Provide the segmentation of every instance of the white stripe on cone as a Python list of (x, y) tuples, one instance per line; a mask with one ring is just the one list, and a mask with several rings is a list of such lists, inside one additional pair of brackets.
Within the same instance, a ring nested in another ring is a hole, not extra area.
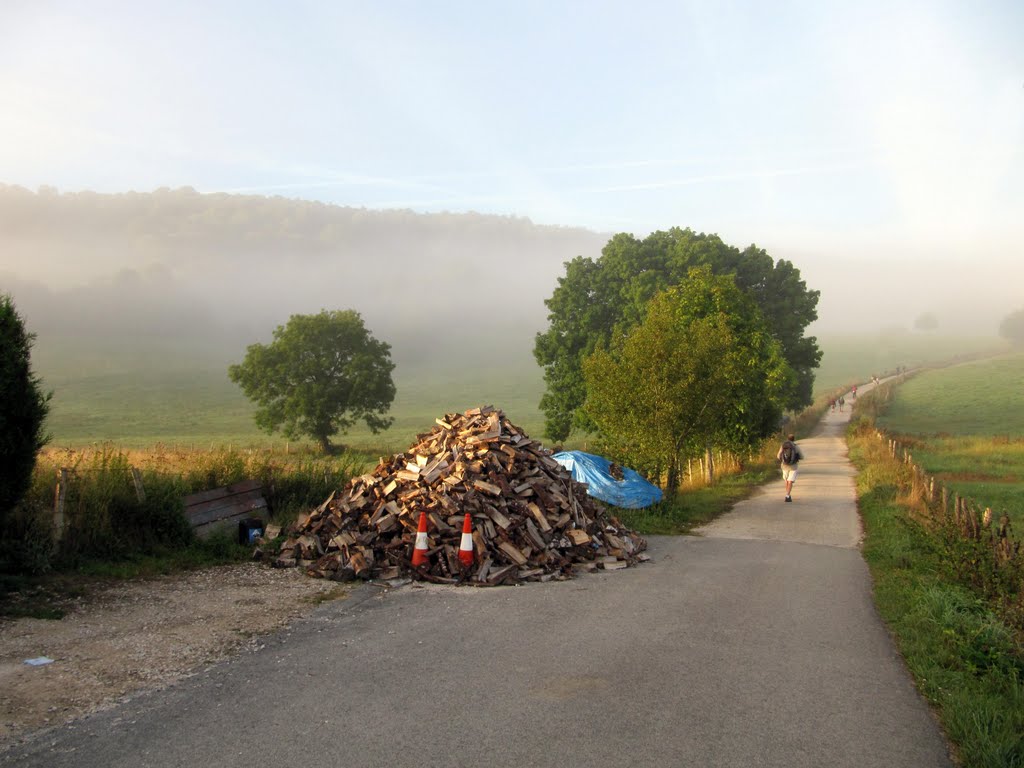
[(427, 533), (425, 532), (417, 532), (415, 544), (415, 549), (425, 550), (429, 549)]
[(472, 534), (463, 532), (461, 539), (460, 551), (466, 551), (473, 552), (473, 541)]

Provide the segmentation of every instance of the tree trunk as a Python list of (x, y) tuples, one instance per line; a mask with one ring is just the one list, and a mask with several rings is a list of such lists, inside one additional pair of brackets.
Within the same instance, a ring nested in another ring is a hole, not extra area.
[(673, 455), (669, 460), (666, 484), (666, 496), (675, 496), (679, 486), (679, 466), (678, 455)]

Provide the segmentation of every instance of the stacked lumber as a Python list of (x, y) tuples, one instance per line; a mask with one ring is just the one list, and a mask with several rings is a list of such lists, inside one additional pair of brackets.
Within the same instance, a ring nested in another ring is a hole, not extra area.
[[(275, 564), (281, 567), (301, 566), (314, 576), (344, 580), (355, 578), (394, 578), (405, 575), (439, 583), (492, 585), (570, 578), (575, 570), (620, 569), (644, 560), (645, 539), (621, 525), (550, 455), (550, 451), (507, 420), (501, 410), (488, 406), (443, 416), (430, 433), (418, 435), (415, 446), (380, 463), (372, 473), (360, 476), (297, 521)], [(428, 521), (428, 564), (414, 569), (410, 560), (421, 512)], [(473, 566), (462, 566), (458, 556), (465, 513), (472, 515)]]

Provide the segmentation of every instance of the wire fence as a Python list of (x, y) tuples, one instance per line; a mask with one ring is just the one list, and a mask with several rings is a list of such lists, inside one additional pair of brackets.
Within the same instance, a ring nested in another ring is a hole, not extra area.
[(1017, 627), (1024, 628), (1024, 553), (1021, 540), (1014, 532), (1010, 516), (1006, 511), (996, 511), (956, 492), (937, 479), (915, 461), (910, 448), (883, 430), (875, 429), (875, 438), (884, 444), (888, 460), (898, 465), (900, 500), (909, 511), (910, 516), (942, 544), (948, 559), (961, 581), (980, 591), (986, 598), (995, 601)]

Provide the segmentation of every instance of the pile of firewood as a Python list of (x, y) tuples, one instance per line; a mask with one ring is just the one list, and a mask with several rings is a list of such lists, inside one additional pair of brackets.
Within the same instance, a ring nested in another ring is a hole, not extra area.
[[(341, 580), (356, 578), (395, 578), (404, 575), (435, 582), (492, 585), (570, 578), (574, 570), (619, 569), (646, 559), (644, 539), (620, 524), (541, 446), (508, 421), (500, 410), (485, 407), (445, 416), (430, 433), (417, 436), (417, 443), (404, 453), (382, 460), (373, 472), (353, 479), (342, 491), (333, 493), (322, 505), (298, 519), (275, 564), (281, 567), (300, 566), (312, 575)], [(413, 568), (411, 558), (421, 512), (428, 521), (428, 564)], [(473, 565), (463, 565), (458, 557), (465, 513), (472, 518)]]

